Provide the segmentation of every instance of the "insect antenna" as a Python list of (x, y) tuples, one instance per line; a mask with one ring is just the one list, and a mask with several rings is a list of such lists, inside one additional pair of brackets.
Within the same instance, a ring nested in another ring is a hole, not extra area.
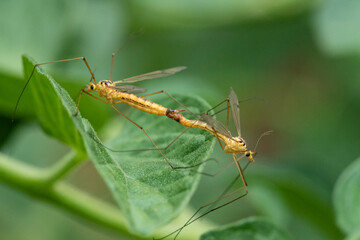
[(113, 52), (111, 57), (110, 74), (110, 81), (112, 81), (113, 74), (113, 70), (114, 58), (117, 53), (118, 53), (127, 46), (128, 43), (141, 33), (142, 30), (141, 29), (131, 34), (126, 38), (124, 43), (114, 52)]
[(253, 157), (254, 156), (257, 154), (256, 150), (261, 139), (265, 136), (269, 135), (275, 131), (272, 130), (268, 130), (270, 131), (267, 131), (261, 134), (258, 139), (255, 146), (254, 151)]

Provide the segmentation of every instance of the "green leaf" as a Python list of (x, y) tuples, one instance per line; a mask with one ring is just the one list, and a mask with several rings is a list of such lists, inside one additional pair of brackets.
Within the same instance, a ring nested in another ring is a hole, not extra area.
[[(67, 144), (81, 152), (85, 152), (85, 149), (82, 137), (74, 124), (72, 115), (76, 112), (76, 107), (66, 91), (54, 80), (49, 76), (44, 73), (37, 67), (35, 70), (27, 89), (31, 94), (33, 101), (32, 109), (35, 110), (37, 116), (40, 122), (41, 126), (47, 134)], [(27, 80), (34, 68), (34, 62), (27, 57), (23, 55), (23, 62), (25, 77)]]
[(317, 182), (312, 181), (295, 171), (278, 169), (267, 166), (264, 168), (258, 165), (247, 179), (249, 186), (249, 195), (247, 196), (251, 205), (258, 210), (258, 212), (270, 218), (278, 224), (282, 226), (292, 226), (296, 225), (296, 229), (291, 228), (291, 232), (295, 230), (301, 232), (305, 238), (314, 238), (321, 236), (327, 239), (339, 239), (343, 237), (341, 232), (335, 224), (333, 211), (328, 210), (331, 209), (330, 194), (325, 191)]
[(333, 55), (358, 54), (360, 53), (360, 33), (358, 24), (360, 20), (360, 1), (354, 0), (327, 0), (318, 9), (315, 15), (315, 27), (319, 44), (322, 49), (326, 52)]
[(358, 229), (358, 231), (353, 233), (345, 238), (345, 240), (360, 240), (360, 232)]
[[(129, 222), (131, 230), (141, 235), (148, 235), (177, 216), (187, 203), (194, 191), (201, 175), (196, 171), (201, 171), (201, 167), (182, 170), (173, 171), (157, 151), (145, 151), (118, 153), (109, 153), (100, 142), (95, 131), (89, 122), (80, 115), (73, 117), (77, 107), (66, 91), (62, 88), (50, 77), (37, 70), (31, 83), (35, 89), (32, 89), (36, 104), (36, 111), (43, 127), (50, 135), (62, 140), (68, 144), (77, 143), (68, 141), (70, 134), (80, 134), (79, 139), (83, 139), (87, 153), (109, 188), (113, 196)], [(190, 129), (164, 153), (175, 166), (184, 166), (195, 165), (207, 159), (212, 151), (215, 140), (212, 135), (199, 129)], [(131, 118), (144, 127), (155, 142), (160, 146), (164, 143), (168, 143), (181, 133), (184, 127), (176, 122), (161, 116), (152, 115), (136, 110)], [(132, 123), (127, 120), (118, 136), (108, 143), (111, 148), (124, 150), (128, 149), (153, 148), (143, 132)], [(205, 102), (197, 98), (184, 97), (178, 99), (196, 112), (201, 112), (210, 108)], [(167, 98), (162, 98), (165, 106), (175, 108), (175, 104)], [(32, 69), (33, 64), (24, 56), (25, 69)], [(58, 130), (52, 128), (57, 126)]]
[(338, 225), (342, 230), (348, 234), (352, 234), (360, 229), (360, 158), (359, 158), (346, 168), (337, 180), (334, 191), (334, 206)]
[[(116, 162), (112, 169), (107, 169), (107, 171), (119, 171), (119, 166), (125, 175), (125, 179), (121, 181), (124, 184), (122, 192), (119, 196), (123, 204), (122, 209), (133, 227), (138, 232), (142, 232), (145, 234), (150, 234), (157, 228), (165, 224), (178, 215), (189, 200), (197, 185), (201, 175), (196, 172), (202, 170), (196, 168), (176, 170), (172, 170), (158, 151), (139, 151), (141, 152), (119, 153), (110, 153)], [(215, 139), (211, 134), (199, 129), (190, 129), (170, 147), (166, 151), (162, 151), (173, 166), (193, 166), (209, 158)], [(148, 133), (154, 142), (160, 147), (164, 147), (179, 135), (185, 128), (184, 126), (163, 116), (151, 115), (134, 109), (135, 113), (130, 118), (143, 127)], [(119, 135), (107, 144), (113, 149), (127, 150), (134, 149), (153, 149), (154, 147), (144, 133), (132, 123), (127, 121)], [(175, 95), (178, 100), (188, 106), (196, 106), (196, 108), (191, 108), (192, 111), (199, 113), (209, 109), (211, 107), (201, 99), (193, 97), (187, 97)], [(178, 105), (171, 99), (165, 96), (154, 101), (160, 103), (169, 108), (174, 109), (179, 109)]]
[(276, 226), (271, 222), (262, 218), (252, 217), (238, 222), (234, 224), (229, 225), (216, 230), (210, 231), (202, 235), (200, 239), (203, 240), (215, 240), (220, 239), (233, 240), (242, 240), (240, 239), (249, 240), (285, 240), (292, 239), (289, 234), (284, 231)]

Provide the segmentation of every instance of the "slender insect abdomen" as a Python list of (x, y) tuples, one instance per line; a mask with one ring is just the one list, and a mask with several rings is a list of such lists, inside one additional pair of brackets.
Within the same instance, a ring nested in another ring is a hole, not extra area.
[(213, 134), (215, 134), (214, 130), (206, 123), (199, 120), (190, 120), (181, 115), (178, 122), (183, 125), (187, 127), (194, 128), (199, 128), (209, 132)]
[(198, 120), (190, 120), (186, 118), (182, 115), (182, 114), (178, 113), (171, 118), (177, 121), (181, 124), (187, 127), (194, 128), (199, 128), (209, 132), (216, 136), (218, 138), (222, 140), (225, 144), (225, 148), (224, 150), (229, 153), (233, 153), (246, 152), (247, 150), (245, 142), (239, 139), (238, 141), (236, 138), (231, 138), (220, 133), (213, 129), (210, 125), (205, 122)]
[(152, 114), (166, 116), (166, 114), (167, 108), (164, 107), (158, 104), (146, 99), (140, 97), (133, 94), (125, 93), (117, 93), (114, 95), (116, 95), (114, 99), (116, 99), (142, 111)]

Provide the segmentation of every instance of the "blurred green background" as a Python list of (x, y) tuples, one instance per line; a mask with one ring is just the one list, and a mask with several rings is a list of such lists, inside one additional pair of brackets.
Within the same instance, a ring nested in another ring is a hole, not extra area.
[[(16, 0), (0, 2), (0, 96), (1, 152), (37, 166), (49, 166), (69, 149), (44, 135), (34, 118), (34, 112), (26, 102), (27, 93), (22, 100), (15, 123), (11, 125), (11, 115), (18, 96), (25, 82), (22, 77), (21, 54), (27, 54), (39, 62), (85, 56), (98, 79), (109, 79), (111, 53), (127, 42), (115, 59), (114, 78), (118, 79), (164, 68), (183, 65), (189, 68), (171, 80), (155, 80), (138, 84), (152, 91), (165, 90), (170, 93), (182, 93), (199, 95), (213, 105), (226, 98), (231, 86), (241, 99), (260, 97), (265, 101), (249, 101), (241, 104), (242, 133), (250, 148), (254, 146), (259, 135), (268, 130), (274, 130), (273, 134), (263, 139), (260, 144), (256, 161), (246, 172), (249, 186), (249, 196), (213, 214), (206, 219), (221, 224), (256, 215), (267, 216), (297, 239), (340, 239), (344, 236), (336, 226), (332, 202), (333, 187), (339, 174), (359, 155), (360, 137), (360, 29), (360, 2), (353, 0), (327, 0), (320, 1), (286, 0), (273, 2), (256, 0), (160, 1), (92, 1), (78, 0), (74, 1)], [(87, 223), (54, 207), (30, 198), (2, 184), (0, 188), (0, 239), (118, 239), (118, 235), (110, 231)], [(44, 67), (75, 97), (81, 87), (90, 80), (89, 74), (81, 61)], [(204, 178), (190, 205), (195, 209), (217, 197), (236, 174), (235, 169), (213, 178)], [(91, 163), (87, 163), (70, 176), (69, 180), (95, 194), (112, 199)], [(99, 131), (114, 113), (110, 107), (84, 97), (81, 111)], [(218, 146), (213, 156), (226, 164), (230, 159)], [(216, 171), (217, 166), (209, 165), (207, 171)]]

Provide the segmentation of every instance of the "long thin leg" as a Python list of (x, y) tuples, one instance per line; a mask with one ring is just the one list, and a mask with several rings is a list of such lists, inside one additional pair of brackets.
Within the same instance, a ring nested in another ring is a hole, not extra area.
[(227, 165), (216, 172), (211, 174), (212, 173), (209, 173), (201, 172), (201, 174), (211, 177), (214, 177), (223, 172), (234, 164), (235, 163), (231, 162), (227, 164)]
[[(186, 129), (169, 144), (165, 147), (163, 148), (145, 149), (126, 150), (114, 150), (108, 147), (96, 139), (91, 136), (90, 136), (96, 143), (100, 144), (105, 148), (113, 152), (129, 152), (146, 151), (150, 151), (154, 150), (159, 151), (164, 151), (174, 143), (177, 139), (181, 137), (181, 135), (189, 129), (188, 127), (187, 129)], [(187, 169), (197, 167), (207, 162), (212, 160), (216, 162), (217, 162), (216, 159), (211, 158), (194, 165), (183, 167), (176, 167), (173, 169)], [(196, 173), (202, 174), (208, 176), (214, 176), (214, 174), (205, 173), (206, 172), (200, 172), (196, 171)], [(216, 176), (217, 174), (217, 173), (215, 174)]]
[(123, 49), (121, 48), (123, 47), (119, 48), (116, 52), (112, 53), (111, 60), (111, 64), (110, 69), (111, 67), (110, 72), (110, 80), (112, 83), (112, 78), (113, 70), (114, 56), (121, 50), (119, 49)]
[(211, 116), (213, 116), (225, 110), (226, 109), (227, 111), (227, 122), (226, 126), (228, 131), (229, 129), (229, 98), (228, 98), (224, 100), (219, 103), (212, 108), (207, 111), (206, 114), (210, 114), (208, 113), (221, 105), (226, 102), (227, 103), (227, 107), (226, 108), (212, 114)]
[(107, 102), (97, 97), (82, 89), (81, 89), (79, 97), (78, 96), (77, 110), (75, 114), (72, 116), (77, 116), (79, 112), (79, 107), (82, 95), (84, 93), (104, 103), (105, 104), (107, 104)]
[[(140, 96), (143, 97), (145, 97), (153, 95), (158, 94), (164, 93), (165, 94), (175, 102), (181, 106), (186, 111), (193, 115), (193, 116), (198, 117), (198, 115), (194, 113), (188, 108), (178, 100), (170, 94), (167, 92), (163, 90), (160, 91), (144, 95)], [(225, 99), (219, 103), (214, 107), (206, 111), (206, 114), (208, 114), (208, 113), (224, 103), (225, 102), (227, 101), (228, 103), (228, 99)], [(229, 107), (229, 103), (228, 106), (226, 109), (230, 108)], [(216, 113), (212, 115), (214, 115), (220, 112), (220, 111)], [(223, 111), (222, 109), (221, 111)]]
[[(244, 177), (243, 172), (240, 165), (237, 160), (235, 154), (233, 154), (233, 159), (238, 169), (240, 178), (241, 178), (243, 186), (236, 190), (231, 193), (222, 196), (216, 200), (201, 207), (196, 211), (182, 227), (163, 237), (156, 240), (160, 240), (165, 238), (171, 235), (176, 233), (174, 240), (175, 240), (182, 230), (184, 228), (197, 220), (202, 217), (212, 212), (230, 204), (240, 199), (248, 194), (247, 185), (247, 184)], [(217, 207), (211, 209), (207, 211), (199, 216), (195, 218), (195, 217), (202, 209), (213, 205), (217, 203), (221, 200), (228, 197), (243, 189), (244, 189), (245, 193), (240, 196), (233, 199)], [(236, 178), (234, 182), (237, 180)]]
[[(240, 100), (239, 99), (239, 104), (247, 101), (255, 100), (264, 101), (264, 99), (259, 97), (251, 97), (249, 98), (244, 99)], [(225, 108), (224, 108), (218, 111), (213, 114), (210, 115), (212, 116), (216, 115), (228, 109), (227, 107)], [(229, 101), (229, 99), (226, 99), (224, 100), (217, 105), (208, 111), (210, 111), (214, 109), (222, 104), (226, 101)]]
[(229, 132), (229, 110), (230, 108), (229, 103), (229, 99), (227, 99), (227, 129)]
[[(176, 239), (179, 234), (182, 230), (182, 229), (191, 224), (202, 217), (208, 214), (225, 206), (236, 201), (237, 200), (247, 195), (247, 191), (246, 193), (234, 199), (233, 199), (222, 205), (212, 209), (202, 214), (198, 217), (194, 218), (201, 210), (209, 206), (210, 205), (216, 204), (219, 200), (223, 200), (222, 199), (209, 203), (200, 207), (190, 218), (183, 226), (178, 229), (175, 230), (167, 235), (160, 238), (152, 238), (155, 240), (161, 240), (166, 238), (176, 233), (177, 233), (174, 239)], [(234, 191), (229, 194), (224, 196), (225, 197), (223, 198), (228, 197), (238, 192), (243, 189), (241, 186), (240, 188)]]
[(226, 100), (223, 100), (212, 108), (207, 111), (206, 113), (208, 114), (208, 113), (216, 108), (221, 105), (225, 102), (229, 100), (228, 99), (224, 99)]
[[(170, 236), (176, 233), (174, 240), (175, 240), (180, 233), (183, 229), (197, 220), (209, 214), (210, 213), (215, 211), (232, 203), (242, 198), (248, 194), (248, 192), (249, 191), (245, 190), (246, 192), (238, 197), (235, 198), (217, 207), (213, 208), (209, 210), (197, 217), (196, 216), (201, 210), (209, 206), (213, 205), (217, 203), (221, 200), (225, 198), (229, 197), (234, 194), (244, 189), (244, 187), (241, 187), (236, 190), (226, 195), (225, 195), (217, 200), (200, 207), (190, 218), (182, 227), (163, 237), (159, 238), (154, 238), (152, 239), (161, 240)], [(234, 182), (237, 180), (236, 178)]]
[[(219, 201), (224, 197), (237, 181), (239, 180), (240, 176), (241, 175), (237, 175), (235, 178), (225, 189), (219, 196), (215, 202), (217, 203)], [(215, 204), (211, 205), (209, 205), (206, 211), (208, 211), (213, 208)]]
[[(226, 194), (236, 182), (240, 177), (240, 175), (237, 175), (237, 176), (228, 186), (222, 193), (218, 198), (217, 201), (218, 201), (223, 198), (224, 194), (225, 196)], [(220, 173), (222, 172), (232, 165), (235, 162), (230, 162), (227, 166), (222, 169), (220, 169), (216, 174), (215, 172), (215, 176)], [(244, 173), (245, 171), (251, 162), (249, 160), (242, 169)], [(242, 157), (237, 158), (237, 161), (239, 161), (245, 156), (244, 154), (240, 156)], [(206, 211), (207, 211), (212, 208), (213, 208), (214, 205), (210, 205)]]
[(165, 92), (162, 90), (157, 92), (156, 92), (144, 95), (141, 96), (139, 96), (143, 98), (146, 97), (158, 94)]
[(21, 98), (24, 92), (32, 77), (36, 68), (39, 66), (44, 65), (55, 63), (65, 62), (77, 60), (83, 60), (92, 77), (92, 79), (94, 79), (95, 84), (96, 82), (95, 77), (88, 63), (85, 58), (86, 57), (78, 57), (76, 58), (66, 59), (62, 60), (52, 61), (44, 63), (41, 63), (35, 64), (29, 77), (17, 100), (16, 105), (14, 109), (12, 119), (14, 120), (17, 109)]
[[(224, 167), (219, 170), (215, 173), (213, 174), (206, 174), (206, 175), (214, 177), (223, 172), (234, 164), (234, 162), (231, 162), (229, 163)], [(246, 156), (244, 154), (239, 158), (236, 160), (238, 161), (244, 157)], [(250, 162), (250, 161), (246, 164), (245, 168), (247, 167)], [(239, 174), (238, 176), (240, 176)]]
[[(198, 115), (194, 113), (188, 108), (178, 100), (170, 94), (167, 92), (163, 90), (153, 93), (142, 96), (143, 97), (149, 96), (157, 94), (163, 93), (165, 94), (175, 102), (181, 106), (184, 110), (188, 112), (192, 115), (199, 119), (199, 115)], [(206, 111), (207, 114), (212, 110), (222, 104), (226, 101), (228, 101), (228, 99), (225, 99), (214, 107)], [(229, 108), (228, 106), (227, 110)], [(214, 116), (216, 114), (215, 112)], [(229, 107), (229, 104), (228, 105)]]
[(104, 146), (107, 149), (113, 152), (132, 152), (149, 151), (156, 151), (160, 150), (164, 151), (166, 150), (173, 144), (185, 133), (192, 128), (186, 128), (174, 139), (166, 146), (162, 148), (150, 149), (141, 149), (125, 150), (114, 150), (108, 147)]
[[(144, 149), (126, 150), (114, 150), (109, 148), (105, 146), (107, 149), (113, 152), (129, 152), (146, 151), (150, 151), (157, 150), (155, 151), (161, 150), (165, 151), (166, 150), (174, 143), (184, 134), (189, 130), (192, 128), (190, 127), (184, 130), (174, 139), (166, 146), (162, 148), (148, 149)], [(144, 97), (159, 94), (165, 92), (162, 90), (157, 92), (156, 92), (141, 96), (142, 97)], [(115, 102), (115, 104), (122, 103), (120, 100), (119, 102)], [(193, 124), (195, 124), (194, 122)]]
[[(208, 211), (213, 208), (215, 204), (219, 201), (224, 198), (224, 197), (227, 193), (239, 179), (240, 177), (240, 175), (237, 175), (237, 176), (227, 187), (221, 194), (215, 202), (217, 202), (213, 204), (208, 206), (207, 210), (205, 211)], [(244, 167), (243, 170), (244, 173), (245, 171), (251, 162), (249, 160)], [(227, 166), (223, 169), (216, 173), (217, 174), (221, 172), (229, 167), (234, 163), (232, 162), (231, 161), (231, 165)], [(238, 161), (246, 155), (243, 155), (236, 160)]]
[(198, 116), (194, 113), (183, 104), (171, 95), (165, 91), (162, 90), (163, 93), (165, 94), (174, 101), (178, 104), (183, 108), (184, 108), (184, 110), (188, 112), (194, 116), (196, 117)]
[(151, 142), (153, 145), (158, 151), (169, 165), (173, 170), (177, 169), (181, 169), (190, 168), (188, 167), (174, 167), (169, 161), (159, 148), (157, 146), (153, 140), (150, 137), (143, 127), (136, 123), (124, 114), (117, 109), (114, 105), (111, 106), (120, 114), (135, 125), (142, 130)]
[(245, 191), (247, 192), (247, 183), (244, 176), (242, 169), (238, 161), (235, 153), (233, 153), (233, 159), (238, 169), (239, 173), (240, 176), (244, 186)]

